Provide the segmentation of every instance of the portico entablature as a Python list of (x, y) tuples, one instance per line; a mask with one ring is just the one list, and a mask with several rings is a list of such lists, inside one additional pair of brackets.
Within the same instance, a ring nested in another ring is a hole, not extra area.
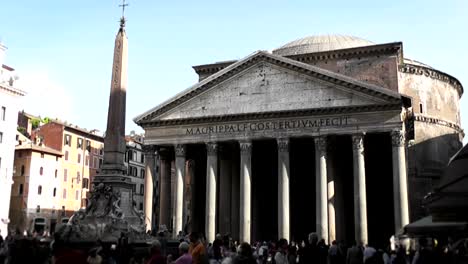
[(299, 116), (286, 116), (273, 118), (245, 119), (234, 119), (237, 117), (230, 117), (235, 120), (226, 119), (219, 121), (197, 123), (196, 120), (179, 120), (172, 125), (152, 126), (146, 128), (145, 143), (150, 144), (158, 145), (215, 142), (237, 140), (251, 140), (272, 138), (311, 137), (325, 135), (334, 135), (353, 134), (359, 132), (389, 132), (393, 130), (402, 128), (402, 122), (400, 118), (401, 109), (390, 109), (385, 111), (363, 112), (344, 112), (337, 114), (309, 115)]

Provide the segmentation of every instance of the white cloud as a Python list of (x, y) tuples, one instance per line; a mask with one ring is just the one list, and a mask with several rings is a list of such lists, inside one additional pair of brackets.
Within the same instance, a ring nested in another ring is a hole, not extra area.
[(18, 86), (27, 92), (27, 93), (23, 101), (23, 107), (26, 112), (33, 115), (39, 115), (43, 117), (57, 118), (63, 120), (74, 120), (72, 98), (63, 86), (53, 80), (46, 70), (38, 70), (36, 71), (19, 73), (20, 78), (18, 81)]

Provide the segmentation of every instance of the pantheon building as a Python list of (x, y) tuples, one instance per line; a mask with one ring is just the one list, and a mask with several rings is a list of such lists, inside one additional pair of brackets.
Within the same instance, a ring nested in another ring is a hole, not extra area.
[(377, 44), (357, 37), (337, 35), (307, 37), (293, 41), (271, 51), (257, 51), (241, 59), (196, 66), (192, 67), (199, 76), (199, 82), (134, 119), (145, 131), (145, 142), (149, 160), (158, 168), (147, 179), (145, 212), (153, 229), (164, 224), (174, 232), (195, 230), (204, 233), (211, 242), (217, 233), (230, 235), (237, 240), (250, 242), (282, 238), (299, 241), (306, 238), (308, 233), (316, 232), (327, 241), (343, 240), (349, 243), (354, 240), (379, 246), (384, 244), (405, 225), (425, 215), (425, 211), (421, 204), (423, 198), (438, 182), (442, 171), (449, 159), (460, 147), (464, 135), (460, 122), (459, 102), (463, 92), (462, 85), (455, 77), (415, 60), (405, 58), (402, 42)]

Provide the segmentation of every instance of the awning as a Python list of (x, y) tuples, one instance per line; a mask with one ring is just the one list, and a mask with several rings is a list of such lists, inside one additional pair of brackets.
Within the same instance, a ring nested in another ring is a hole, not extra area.
[(464, 235), (468, 235), (468, 222), (433, 222), (432, 216), (428, 216), (407, 225), (403, 228), (403, 235), (416, 236), (424, 236), (435, 237), (439, 235), (443, 235), (446, 236), (452, 234), (457, 236)]

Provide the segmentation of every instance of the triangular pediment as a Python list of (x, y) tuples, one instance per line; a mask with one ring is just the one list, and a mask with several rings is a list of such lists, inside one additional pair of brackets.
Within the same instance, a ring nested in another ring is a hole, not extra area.
[(354, 79), (319, 68), (289, 59), (264, 52), (257, 52), (231, 65), (197, 84), (157, 107), (134, 119), (139, 124), (149, 122), (219, 116), (228, 116), (261, 113), (298, 111), (310, 109), (340, 108), (379, 105), (398, 104), (401, 100), (399, 94), (389, 90), (371, 85)]

